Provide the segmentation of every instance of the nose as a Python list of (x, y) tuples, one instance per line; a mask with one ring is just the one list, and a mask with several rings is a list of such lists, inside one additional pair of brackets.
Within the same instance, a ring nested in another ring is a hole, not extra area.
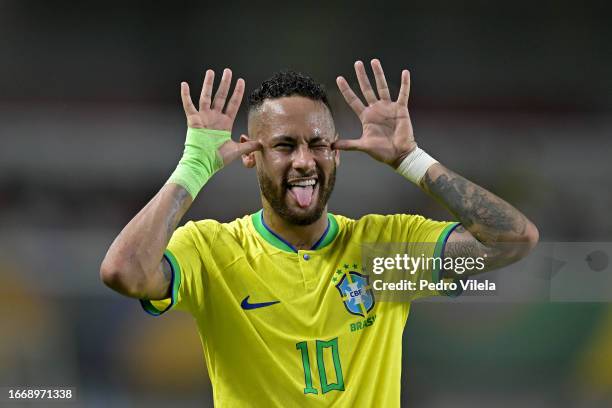
[(292, 164), (293, 168), (302, 172), (306, 173), (316, 168), (316, 164), (314, 159), (314, 155), (308, 145), (301, 144), (295, 149)]

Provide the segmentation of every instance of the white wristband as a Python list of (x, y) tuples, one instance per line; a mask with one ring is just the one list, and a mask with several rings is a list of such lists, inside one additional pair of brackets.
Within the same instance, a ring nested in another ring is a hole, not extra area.
[(423, 150), (418, 147), (416, 147), (412, 152), (408, 154), (397, 168), (396, 172), (400, 174), (415, 184), (419, 185), (422, 179), (430, 166), (438, 162)]

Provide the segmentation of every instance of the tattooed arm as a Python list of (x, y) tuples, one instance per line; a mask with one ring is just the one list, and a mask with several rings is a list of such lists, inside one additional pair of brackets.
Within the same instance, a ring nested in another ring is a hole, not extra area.
[(539, 234), (536, 226), (514, 207), (492, 193), (437, 163), (430, 167), (421, 181), (421, 187), (449, 210), (462, 223), (450, 235), (445, 248), (444, 257), (485, 257), (485, 270), (495, 269), (517, 261), (527, 255), (538, 242)]
[[(212, 174), (210, 167), (219, 166), (217, 158), (221, 157), (223, 165), (227, 165), (242, 155), (260, 149), (261, 145), (255, 141), (244, 141), (238, 144), (230, 139), (217, 146), (218, 134), (211, 135), (199, 130), (205, 129), (230, 132), (241, 102), (245, 85), (243, 79), (238, 79), (233, 92), (226, 106), (226, 99), (229, 93), (232, 73), (229, 69), (225, 69), (213, 100), (212, 96), (214, 73), (211, 69), (206, 72), (199, 102), (199, 110), (194, 106), (187, 83), (181, 83), (181, 97), (189, 131), (184, 156), (170, 180), (155, 196), (127, 225), (111, 245), (101, 265), (100, 276), (106, 285), (127, 296), (154, 300), (167, 298), (170, 294), (171, 270), (163, 254), (176, 227), (193, 202), (193, 198)], [(191, 131), (193, 139), (189, 139)]]
[[(433, 164), (427, 171), (421, 182), (421, 187), (439, 201), (458, 218), (462, 225), (456, 228), (447, 241), (444, 255), (450, 257), (477, 257), (486, 255), (486, 270), (503, 266), (522, 258), (534, 247), (538, 240), (538, 230), (525, 216), (509, 204), (483, 188), (452, 172), (439, 164)], [(385, 76), (380, 61), (374, 58), (371, 62), (379, 97), (377, 97), (368, 78), (363, 62), (359, 61), (355, 62), (355, 71), (359, 84), (367, 105), (356, 95), (344, 77), (337, 77), (338, 87), (345, 100), (362, 122), (363, 133), (359, 139), (339, 139), (334, 144), (335, 149), (363, 151), (375, 159), (397, 169), (406, 157), (417, 148), (408, 109), (408, 104), (411, 82), (408, 70), (402, 70), (400, 90), (396, 102), (391, 99)]]
[(138, 298), (157, 299), (162, 299), (169, 296), (171, 277), (170, 267), (163, 257), (163, 253), (173, 233), (179, 222), (192, 203), (192, 198), (184, 188), (176, 184), (166, 184), (156, 195), (127, 225), (117, 237), (110, 247), (103, 261), (100, 274), (103, 280), (109, 287), (127, 296)]

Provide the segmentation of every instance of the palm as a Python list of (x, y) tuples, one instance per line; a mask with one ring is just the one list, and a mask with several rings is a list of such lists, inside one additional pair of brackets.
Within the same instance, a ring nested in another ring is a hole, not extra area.
[(360, 118), (363, 126), (363, 132), (361, 138), (366, 151), (372, 155), (375, 159), (389, 164), (393, 164), (393, 159), (401, 155), (405, 152), (413, 149), (415, 144), (410, 120), (407, 107), (398, 104), (394, 102), (380, 100), (363, 111)]
[[(225, 69), (218, 88), (213, 100), (212, 93), (214, 78), (214, 73), (211, 69), (206, 72), (199, 101), (199, 110), (195, 107), (191, 98), (188, 84), (184, 82), (181, 85), (181, 96), (186, 117), (188, 127), (215, 130), (231, 131), (244, 93), (245, 84), (243, 79), (239, 78), (236, 83), (233, 93), (226, 106), (226, 102), (230, 87), (232, 74), (229, 69)], [(260, 143), (253, 141), (242, 143), (237, 143), (230, 139), (219, 148), (219, 153), (226, 165), (241, 155), (261, 148)]]
[(196, 128), (204, 128), (231, 131), (233, 125), (234, 119), (226, 114), (212, 111), (206, 111), (202, 112), (198, 112), (198, 114), (191, 115), (187, 115), (187, 122), (189, 127)]
[(338, 85), (345, 99), (362, 122), (363, 132), (360, 138), (355, 140), (341, 140), (336, 142), (336, 148), (348, 150), (357, 150), (364, 151), (377, 160), (395, 167), (399, 159), (403, 157), (416, 147), (407, 105), (409, 89), (409, 79), (407, 71), (402, 72), (402, 84), (398, 98), (395, 102), (391, 100), (382, 68), (378, 60), (373, 60), (372, 65), (380, 98), (376, 97), (371, 87), (362, 63), (356, 63), (356, 71), (360, 86), (368, 105), (364, 105), (360, 99), (356, 96), (344, 78), (338, 77)]

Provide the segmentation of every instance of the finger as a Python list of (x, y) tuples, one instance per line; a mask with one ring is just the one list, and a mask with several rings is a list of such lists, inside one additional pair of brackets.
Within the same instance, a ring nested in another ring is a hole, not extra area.
[(200, 96), (199, 105), (200, 110), (206, 110), (210, 109), (211, 101), (212, 91), (214, 80), (215, 73), (210, 69), (206, 71)]
[(187, 115), (193, 114), (197, 114), (197, 111), (192, 101), (188, 84), (186, 82), (182, 82), (181, 85), (181, 98), (184, 110)]
[(248, 154), (255, 151), (261, 151), (263, 148), (263, 146), (259, 141), (255, 140), (249, 140), (251, 141), (246, 141), (238, 143), (237, 144), (237, 151), (239, 155)]
[(341, 76), (339, 76), (336, 81), (338, 87), (346, 102), (357, 115), (360, 116), (362, 111), (365, 109), (365, 106), (360, 99), (356, 95), (350, 87), (346, 79)]
[(219, 147), (219, 153), (222, 158), (225, 166), (245, 154), (248, 154), (254, 151), (261, 150), (263, 147), (260, 142), (253, 140), (249, 140), (238, 143), (233, 141), (234, 140), (229, 140)]
[(361, 139), (340, 139), (335, 141), (332, 145), (332, 149), (337, 150), (345, 150), (349, 151), (356, 150), (362, 150)]
[(243, 79), (239, 78), (236, 83), (233, 93), (228, 103), (225, 113), (233, 119), (235, 119), (237, 113), (239, 109), (243, 96), (245, 87), (245, 83)]
[(355, 64), (355, 69), (358, 81), (362, 92), (368, 104), (374, 104), (378, 99), (375, 94), (372, 88), (366, 72), (364, 65), (362, 61), (357, 61)]
[(410, 89), (410, 74), (408, 70), (403, 70), (401, 77), (401, 84), (397, 101), (398, 104), (407, 106), (408, 104)]
[(382, 66), (378, 59), (372, 59), (371, 64), (374, 74), (378, 94), (382, 100), (391, 100), (389, 90)]
[(218, 88), (213, 101), (212, 108), (213, 110), (222, 111), (225, 105), (226, 99), (229, 92), (231, 82), (232, 74), (231, 69), (225, 68)]

